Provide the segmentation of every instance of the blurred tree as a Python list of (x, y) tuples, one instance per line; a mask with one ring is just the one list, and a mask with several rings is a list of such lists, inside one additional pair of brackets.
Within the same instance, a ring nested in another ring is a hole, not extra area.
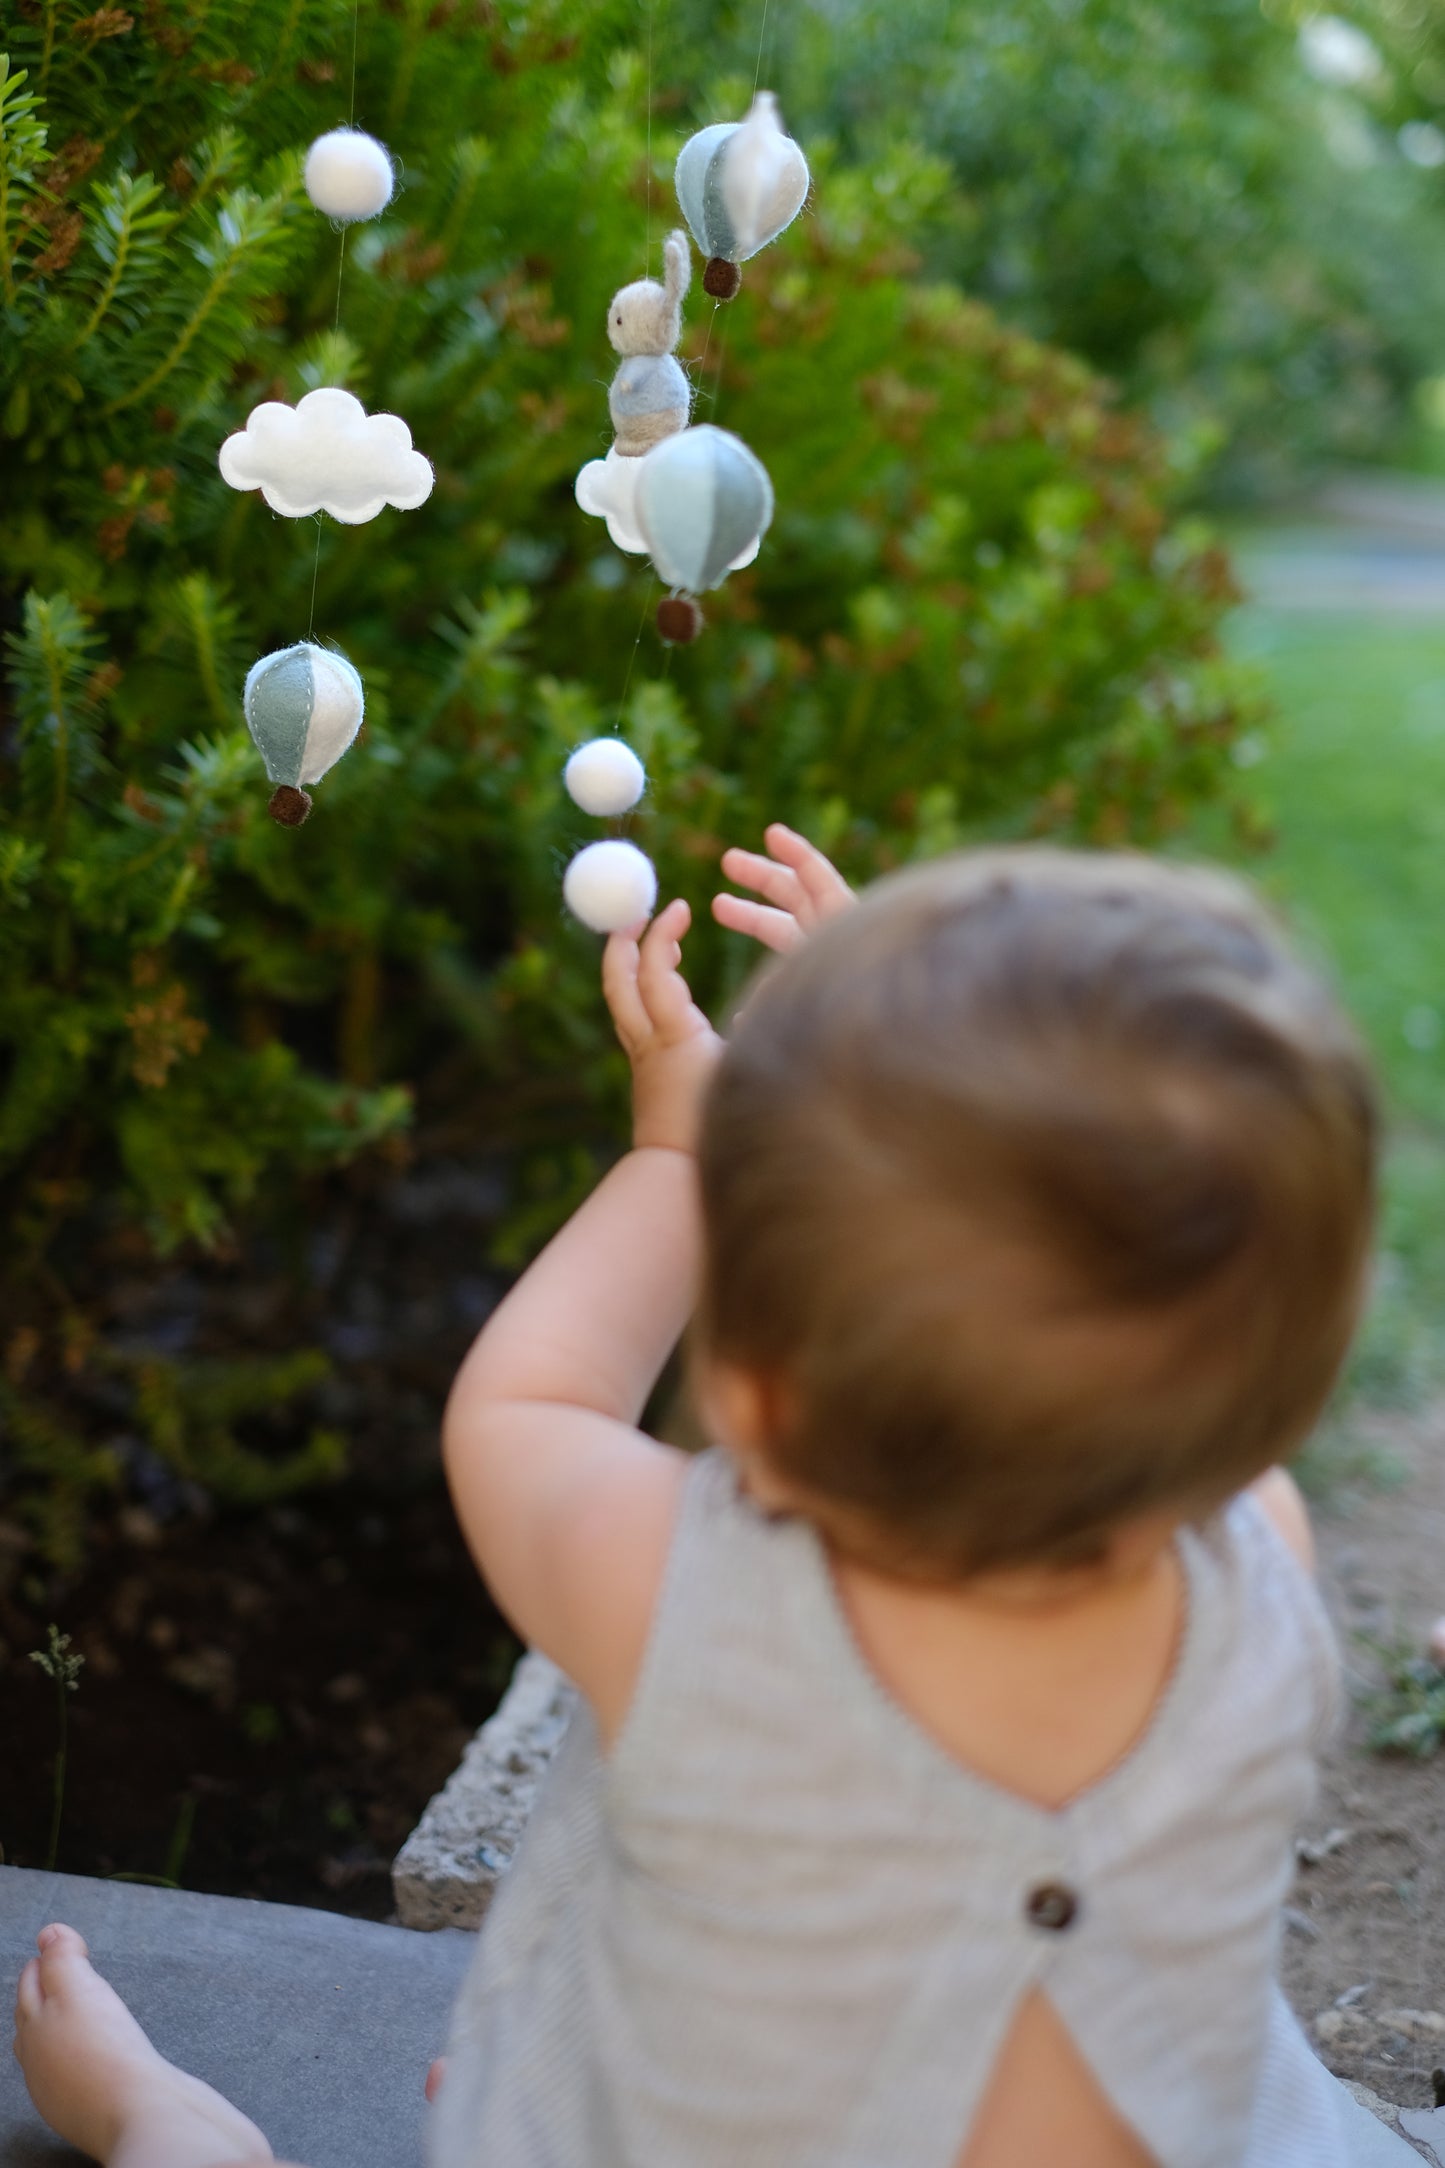
[[(652, 794), (633, 824), (672, 888), (703, 900), (722, 844), (780, 815), (815, 833), (859, 877), (975, 833), (1053, 830), (1108, 841), (1156, 838), (1226, 780), (1242, 707), (1215, 640), (1232, 588), (1218, 552), (1167, 514), (1184, 475), (1156, 435), (1119, 413), (1084, 366), (1010, 331), (947, 285), (919, 283), (913, 237), (948, 218), (949, 169), (905, 139), (852, 167), (822, 144), (816, 212), (749, 270), (744, 295), (721, 316), (696, 301), (687, 345), (703, 417), (739, 427), (773, 471), (780, 511), (759, 564), (708, 601), (711, 628), (695, 650), (663, 655), (647, 622), (656, 586), (571, 501), (576, 468), (606, 445), (607, 297), (651, 260), (673, 213), (668, 175), (686, 110), (650, 120), (643, 11), (620, 0), (539, 0), (520, 8), (366, 0), (359, 13), (356, 115), (398, 154), (403, 186), (384, 218), (349, 235), (338, 293), (339, 240), (300, 192), (304, 146), (350, 110), (349, 0), (150, 0), (142, 13), (19, 0), (1, 89), (0, 594), (10, 661), (0, 732), (0, 1168), (6, 1187), (11, 1376), (33, 1468), (64, 1429), (43, 1407), (46, 1373), (86, 1340), (73, 1324), (102, 1243), (139, 1224), (160, 1247), (222, 1241), (239, 1210), (280, 1214), (303, 1178), (398, 1136), (418, 1090), (430, 1109), (467, 1104), (469, 1133), (530, 1156), (507, 1246), (518, 1256), (567, 1208), (617, 1110), (622, 1076), (596, 989), (597, 943), (561, 919), (558, 871), (593, 834), (559, 787), (566, 749), (620, 719), (650, 767)], [(332, 381), (406, 417), (439, 476), (427, 507), (344, 530), (282, 521), (219, 481), (215, 450), (254, 403)], [(250, 660), (307, 632), (342, 645), (367, 681), (367, 727), (299, 832), (278, 831), (238, 707)], [(720, 999), (747, 959), (702, 919), (690, 957), (704, 999)], [(65, 1466), (96, 1478), (73, 1438)]]
[(1428, 204), (1430, 249), (1422, 263), (1417, 249), (1389, 251), (1375, 261), (1374, 302), (1381, 315), (1419, 307), (1423, 288), (1431, 310), (1425, 369), (1414, 371), (1419, 432), (1407, 449), (1416, 463), (1445, 467), (1445, 338), (1433, 315), (1434, 288), (1442, 255), (1438, 245), (1441, 212), (1445, 209), (1445, 7), (1440, 0), (1346, 0), (1326, 11), (1306, 0), (1267, 0), (1270, 15), (1296, 33), (1301, 62), (1314, 81), (1322, 131), (1335, 153), (1379, 199), (1389, 191), (1397, 203), (1405, 193)]
[[(1301, 63), (1296, 31), (1313, 9), (1301, 0), (923, 0), (800, 0), (770, 11), (761, 43), (764, 71), (784, 89), (790, 123), (808, 137), (832, 133), (850, 157), (874, 158), (901, 133), (947, 161), (953, 184), (919, 238), (927, 263), (1038, 336), (1075, 350), (1154, 407), (1165, 426), (1226, 452), (1216, 486), (1287, 487), (1316, 458), (1380, 454), (1397, 435), (1413, 382), (1436, 369), (1445, 338), (1445, 273), (1420, 178), (1391, 135), (1372, 141), (1352, 86), (1320, 85)], [(668, 0), (666, 58), (680, 80), (697, 87), (697, 58), (752, 73), (759, 54), (759, 11), (750, 0)], [(1428, 0), (1361, 0), (1362, 10), (1400, 21), (1424, 17)]]

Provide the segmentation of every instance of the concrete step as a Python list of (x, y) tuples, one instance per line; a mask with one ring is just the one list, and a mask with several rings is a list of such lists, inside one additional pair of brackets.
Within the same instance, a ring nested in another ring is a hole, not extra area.
[(576, 1704), (576, 1692), (560, 1671), (534, 1650), (520, 1660), (508, 1690), (493, 1717), (479, 1730), (443, 1791), (434, 1796), (394, 1864), (392, 1880), (397, 1913), (405, 1928), (477, 1928), (519, 1843), (541, 1781), (562, 1740)]
[[(450, 2008), (475, 1942), (456, 1930), (421, 1935), (315, 1910), (0, 1867), (0, 1986), (6, 2015), (16, 1979), (43, 1924), (62, 1919), (84, 1934), (98, 1968), (120, 1992), (163, 2054), (230, 2097), (265, 2132), (277, 2156), (318, 2168), (421, 2168), (426, 2067), (444, 2045)], [(0, 2055), (0, 2162), (7, 2168), (66, 2168), (78, 2157), (51, 2137), (30, 2107), (17, 2066), (8, 2053)]]

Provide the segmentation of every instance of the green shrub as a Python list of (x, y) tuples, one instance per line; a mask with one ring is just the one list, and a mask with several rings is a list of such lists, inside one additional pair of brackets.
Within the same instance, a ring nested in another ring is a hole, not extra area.
[[(620, 720), (648, 762), (653, 790), (634, 826), (671, 888), (705, 899), (721, 844), (781, 815), (818, 836), (857, 877), (985, 831), (1151, 840), (1222, 784), (1243, 710), (1215, 644), (1231, 581), (1218, 551), (1167, 513), (1181, 478), (1148, 428), (1118, 412), (1084, 366), (1012, 333), (948, 286), (918, 283), (911, 236), (941, 209), (947, 170), (906, 147), (856, 169), (821, 156), (816, 208), (748, 271), (743, 296), (722, 313), (695, 295), (689, 339), (704, 417), (738, 428), (771, 467), (780, 509), (760, 562), (708, 601), (710, 629), (694, 650), (661, 651), (648, 621), (656, 583), (573, 504), (572, 476), (607, 444), (605, 303), (672, 221), (669, 165), (687, 115), (648, 125), (635, 13), (595, 0), (514, 10), (362, 6), (357, 115), (401, 156), (405, 186), (384, 219), (349, 235), (336, 329), (338, 240), (298, 188), (305, 143), (345, 115), (349, 5), (216, 0), (201, 26), (161, 0), (132, 17), (36, 1), (11, 42), (0, 202), (0, 425), (5, 429), (0, 601), (10, 629), (0, 940), (0, 1124), (16, 1314), (44, 1336), (64, 1309), (63, 1229), (141, 1224), (160, 1248), (220, 1241), (239, 1213), (276, 1214), (303, 1180), (398, 1135), (414, 1093), (471, 1095), (477, 1137), (532, 1157), (503, 1249), (520, 1256), (566, 1207), (618, 1113), (620, 1072), (597, 991), (597, 944), (561, 917), (559, 868), (597, 830), (564, 799), (558, 771), (571, 744)], [(405, 415), (439, 477), (426, 507), (345, 530), (281, 521), (219, 481), (215, 448), (255, 402), (329, 381)], [(307, 632), (346, 650), (367, 681), (367, 728), (299, 833), (277, 830), (238, 709), (250, 660)], [(718, 1000), (747, 959), (704, 921), (692, 957), (703, 997)]]

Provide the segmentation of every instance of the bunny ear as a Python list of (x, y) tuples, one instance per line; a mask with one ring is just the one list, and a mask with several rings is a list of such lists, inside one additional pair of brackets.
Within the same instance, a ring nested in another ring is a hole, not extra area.
[(665, 240), (663, 249), (665, 270), (664, 289), (669, 305), (674, 309), (679, 309), (690, 285), (692, 265), (691, 250), (688, 235), (683, 229), (676, 229)]

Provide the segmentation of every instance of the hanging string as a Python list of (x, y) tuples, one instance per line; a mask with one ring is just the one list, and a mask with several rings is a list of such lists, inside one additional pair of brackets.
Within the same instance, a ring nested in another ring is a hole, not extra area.
[(316, 544), (307, 634), (307, 641), (313, 640), (315, 625), (315, 614), (322, 542), (322, 515), (318, 512), (315, 517), (316, 531)]
[(654, 570), (650, 578), (628, 663), (613, 729), (615, 734), (621, 731), (630, 685), (646, 622), (651, 610), (658, 579)]
[(360, 0), (354, 0), (353, 13), (349, 111), (348, 126), (355, 126), (357, 62), (357, 49)]
[[(716, 424), (721, 398), (728, 342), (731, 325), (731, 316), (724, 321), (719, 343), (718, 360), (713, 373), (713, 385), (710, 393), (712, 420)], [(722, 304), (715, 303), (714, 321)], [(709, 329), (709, 345), (711, 340), (712, 325)]]
[[(354, 0), (351, 49), (348, 126), (355, 127), (359, 13), (360, 0)], [(349, 227), (344, 224), (341, 231), (333, 331), (339, 333), (342, 289)]]
[[(647, 0), (647, 72), (645, 116), (646, 120), (646, 187), (647, 215), (644, 267), (644, 277), (650, 273), (653, 218), (653, 180), (652, 147), (653, 105), (654, 0)], [(650, 578), (629, 657), (613, 726), (614, 735), (621, 733), (631, 682), (647, 619), (651, 609), (657, 581), (654, 571)]]
[[(353, 0), (348, 125), (355, 126), (358, 40), (360, 0)], [(313, 640), (323, 534), (323, 518), (319, 512), (316, 516), (316, 542), (307, 635), (308, 641)], [(335, 303), (333, 315), (333, 336), (339, 334), (343, 285), (349, 227), (343, 223), (340, 234)]]
[(764, 46), (768, 22), (770, 0), (763, 0), (763, 4), (753, 93), (756, 97), (761, 78)]
[(650, 273), (653, 223), (653, 169), (652, 146), (653, 118), (653, 58), (654, 0), (647, 0), (647, 81), (646, 104), (646, 237), (644, 263), (644, 277)]
[(349, 228), (344, 225), (341, 232), (335, 307), (333, 323), (333, 333), (339, 332), (343, 276), (346, 256), (346, 246)]

